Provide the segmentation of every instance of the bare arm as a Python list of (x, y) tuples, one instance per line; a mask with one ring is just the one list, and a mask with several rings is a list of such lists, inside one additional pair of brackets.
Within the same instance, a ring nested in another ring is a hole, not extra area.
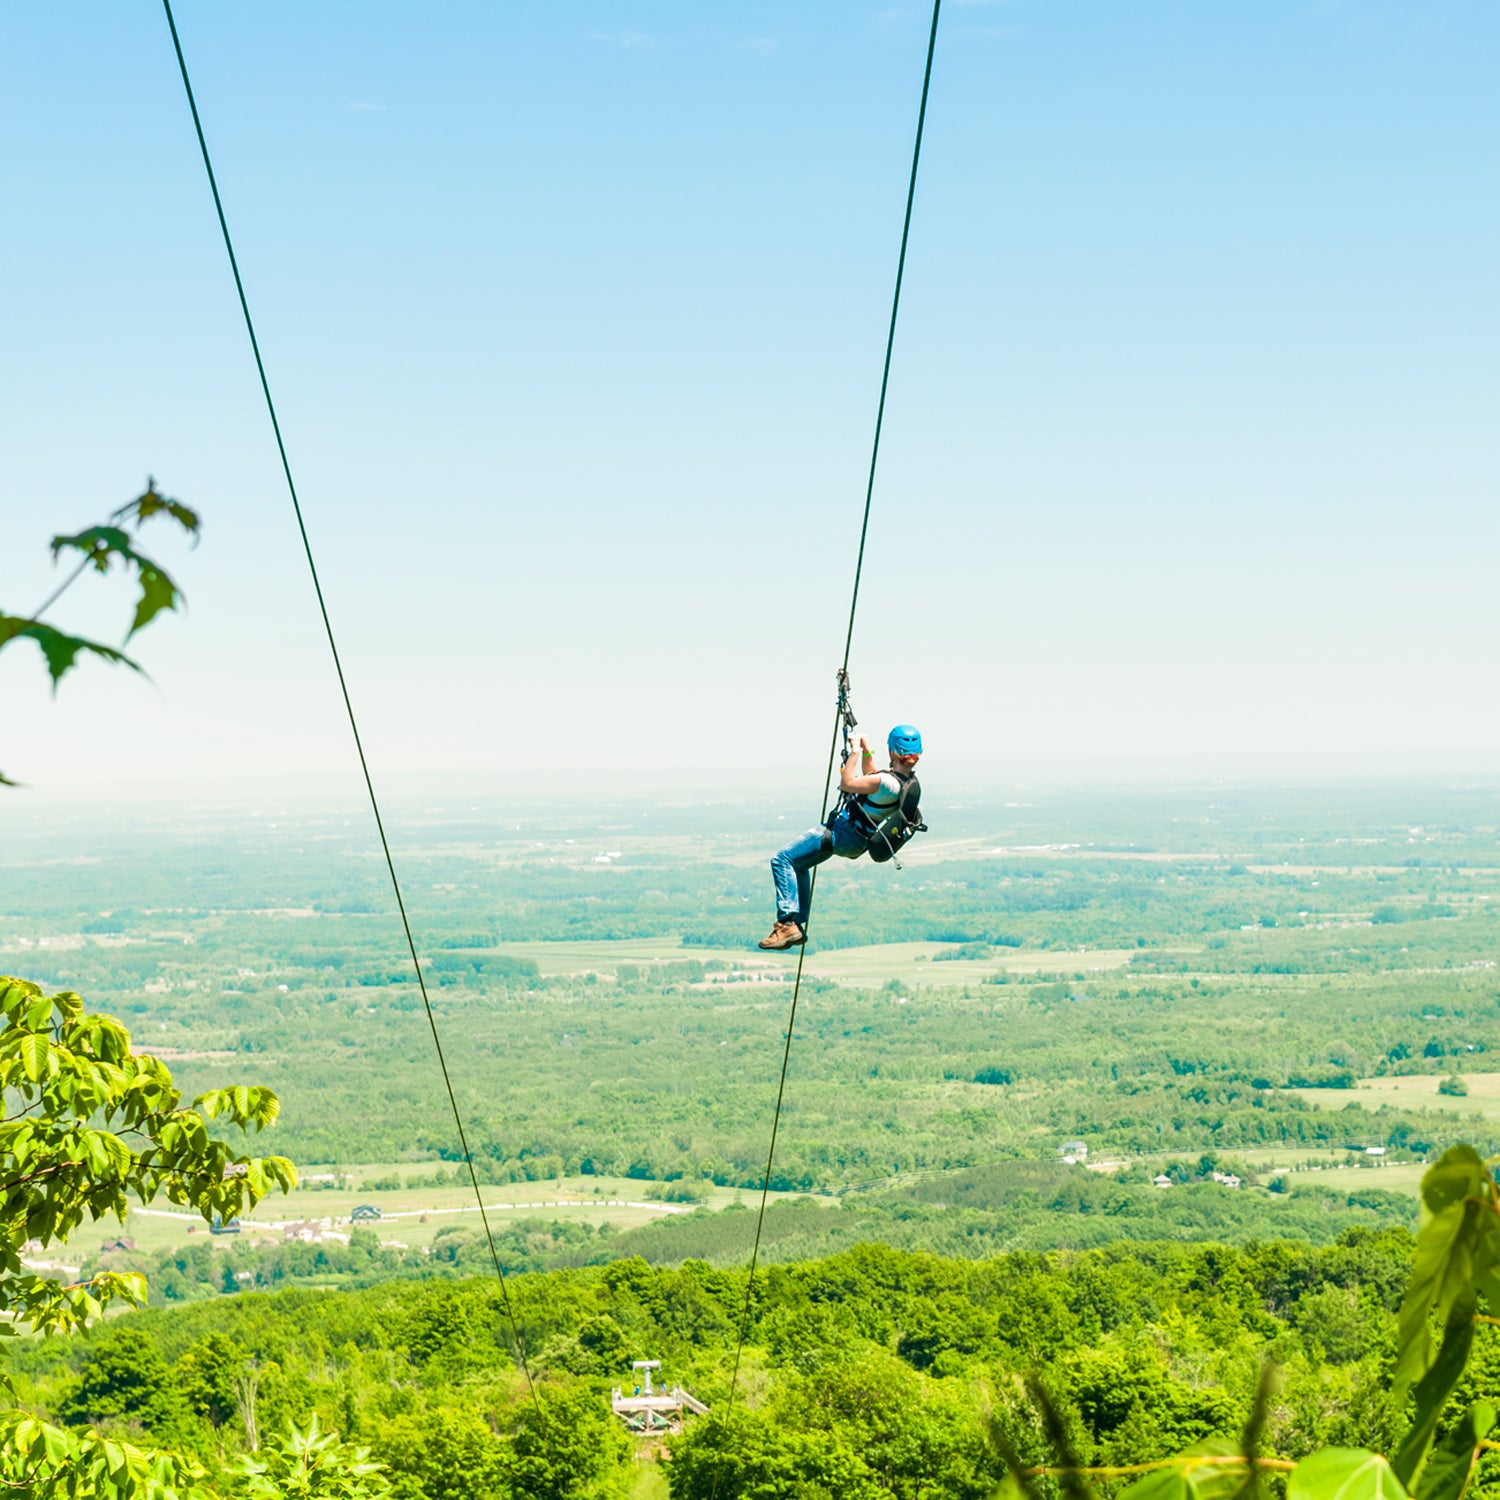
[(875, 768), (873, 755), (865, 736), (860, 736), (858, 748), (853, 751), (843, 764), (840, 771), (840, 786), (842, 791), (857, 795), (867, 795), (876, 791), (881, 783), (881, 773)]

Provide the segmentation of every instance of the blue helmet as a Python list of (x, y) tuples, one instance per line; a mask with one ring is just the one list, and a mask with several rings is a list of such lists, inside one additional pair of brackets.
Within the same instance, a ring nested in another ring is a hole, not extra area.
[(923, 749), (921, 734), (917, 728), (907, 723), (893, 727), (888, 736), (888, 749), (892, 754), (907, 755), (920, 755)]

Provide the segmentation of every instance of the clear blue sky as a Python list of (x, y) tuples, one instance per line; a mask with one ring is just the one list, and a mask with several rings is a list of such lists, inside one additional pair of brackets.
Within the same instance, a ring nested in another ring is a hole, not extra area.
[[(821, 769), (851, 573), (926, 35), (926, 7), (871, 4), (221, 4), (180, 0), (178, 18), (305, 506), (377, 773), (486, 771), (500, 766), (785, 764)], [(939, 44), (854, 667), (857, 702), (872, 722), (918, 721), (935, 763), (1346, 752), (1500, 752), (1496, 593), (1500, 240), (1500, 9), (1481, 3), (948, 2)], [(139, 639), (156, 687), (90, 667), (52, 705), (35, 662), (12, 649), (0, 665), (0, 768), (49, 786), (349, 770), (347, 737), (162, 16), (150, 2), (0, 7), (0, 136), (6, 197), (0, 608), (27, 611), (49, 587), (44, 542), (135, 493), (148, 471), (207, 514), (203, 547), (178, 559), (191, 610)], [(111, 629), (125, 601), (98, 587), (60, 620)]]

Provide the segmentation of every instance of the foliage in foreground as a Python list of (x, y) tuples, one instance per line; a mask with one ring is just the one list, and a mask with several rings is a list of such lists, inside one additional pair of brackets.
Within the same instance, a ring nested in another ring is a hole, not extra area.
[(243, 1482), (235, 1487), (249, 1500), (281, 1500), (286, 1497), (324, 1497), (328, 1500), (384, 1500), (392, 1493), (384, 1466), (369, 1461), (367, 1451), (343, 1444), (336, 1433), (322, 1433), (315, 1415), (306, 1433), (291, 1429), (283, 1443), (242, 1460), (235, 1478)]
[(209, 1492), (199, 1483), (204, 1477), (203, 1467), (188, 1457), (146, 1451), (133, 1444), (87, 1432), (81, 1435), (18, 1412), (9, 1412), (0, 1419), (0, 1485), (39, 1500), (73, 1500), (77, 1497), (97, 1497), (107, 1500), (208, 1500)]
[[(1335, 1447), (1318, 1450), (1296, 1463), (1262, 1456), (1261, 1443), (1273, 1382), (1265, 1379), (1238, 1445), (1216, 1435), (1153, 1467), (1121, 1494), (1121, 1500), (1221, 1500), (1259, 1493), (1268, 1472), (1288, 1469), (1287, 1500), (1389, 1500), (1411, 1494), (1419, 1500), (1460, 1500), (1469, 1491), (1482, 1456), (1500, 1449), (1490, 1438), (1498, 1413), (1489, 1398), (1454, 1400), (1471, 1362), (1477, 1325), (1493, 1321), (1478, 1304), (1500, 1308), (1500, 1192), (1488, 1163), (1469, 1145), (1451, 1147), (1423, 1176), (1424, 1221), (1400, 1312), (1390, 1399), (1410, 1420), (1388, 1454), (1367, 1448)], [(1011, 1462), (1012, 1488), (1033, 1493), (1040, 1472), (1062, 1472), (1083, 1492), (1087, 1475), (1067, 1451), (1066, 1437), (1044, 1390), (1033, 1392), (1060, 1461), (1056, 1466), (1030, 1468)]]
[[(1498, 1417), (1491, 1399), (1453, 1400), (1470, 1366), (1477, 1325), (1494, 1321), (1478, 1304), (1500, 1308), (1500, 1193), (1489, 1165), (1469, 1145), (1451, 1147), (1423, 1177), (1424, 1222), (1401, 1307), (1390, 1398), (1409, 1418), (1405, 1431), (1388, 1454), (1367, 1448), (1329, 1446), (1294, 1462), (1261, 1453), (1275, 1372), (1268, 1369), (1238, 1444), (1216, 1433), (1161, 1463), (1130, 1466), (1143, 1472), (1118, 1500), (1227, 1500), (1261, 1494), (1268, 1474), (1287, 1470), (1286, 1500), (1393, 1500), (1409, 1494), (1419, 1500), (1460, 1500), (1470, 1489), (1483, 1456), (1500, 1448), (1490, 1437)], [(1064, 1422), (1045, 1389), (1033, 1384), (1031, 1395), (1054, 1454), (1051, 1463), (1028, 1466), (998, 1420), (991, 1427), (996, 1448), (1007, 1458), (1009, 1493), (1036, 1497), (1039, 1477), (1057, 1475), (1080, 1500), (1087, 1495), (1089, 1478), (1119, 1478), (1121, 1470), (1089, 1469), (1076, 1460)]]
[[(21, 640), (31, 640), (41, 651), (54, 688), (85, 654), (107, 663), (142, 670), (122, 649), (60, 629), (43, 618), (87, 569), (105, 575), (118, 563), (126, 572), (133, 571), (140, 591), (124, 643), (164, 611), (176, 609), (183, 600), (179, 588), (160, 563), (140, 552), (136, 544), (141, 525), (156, 516), (174, 520), (196, 543), (201, 529), (200, 516), (192, 508), (157, 492), (154, 479), (149, 479), (147, 491), (114, 511), (105, 522), (74, 534), (57, 534), (50, 543), (54, 562), (63, 556), (77, 557), (72, 573), (38, 606), (27, 615), (13, 615), (0, 610), (0, 651)], [(1, 773), (0, 785), (16, 785)]]
[(210, 1122), (220, 1118), (241, 1130), (259, 1130), (274, 1121), (280, 1104), (266, 1088), (239, 1086), (207, 1092), (186, 1106), (165, 1065), (150, 1056), (133, 1054), (126, 1029), (108, 1017), (86, 1014), (80, 997), (68, 991), (49, 996), (27, 981), (0, 976), (0, 1085), (7, 1109), (0, 1130), (0, 1329), (11, 1334), (19, 1323), (47, 1333), (85, 1327), (111, 1302), (140, 1303), (146, 1291), (140, 1277), (107, 1271), (72, 1286), (27, 1269), (20, 1258), (28, 1244), (40, 1251), (64, 1242), (80, 1224), (112, 1214), (124, 1222), (131, 1196), (146, 1204), (161, 1196), (206, 1218), (227, 1220), (252, 1207), (274, 1186), (288, 1191), (296, 1182), (295, 1167), (285, 1158), (240, 1155), (210, 1131)]
[[(131, 1273), (103, 1272), (69, 1285), (27, 1267), (21, 1256), (61, 1246), (80, 1224), (114, 1213), (123, 1223), (131, 1198), (146, 1204), (160, 1196), (212, 1220), (228, 1220), (251, 1208), (272, 1188), (291, 1189), (296, 1171), (286, 1158), (240, 1155), (210, 1131), (217, 1119), (243, 1130), (259, 1130), (275, 1120), (279, 1101), (268, 1088), (240, 1086), (211, 1091), (186, 1104), (158, 1059), (132, 1054), (128, 1032), (114, 1019), (85, 1013), (80, 997), (68, 991), (49, 996), (27, 981), (0, 975), (0, 1095), (6, 1103), (0, 1138), (0, 1334), (13, 1336), (27, 1327), (46, 1337), (86, 1331), (112, 1303), (142, 1304), (144, 1281)], [(192, 1458), (151, 1451), (88, 1430), (78, 1434), (14, 1409), (0, 1415), (0, 1485), (47, 1500), (54, 1496), (166, 1500), (204, 1495), (205, 1469)], [(255, 1496), (303, 1491), (261, 1489), (246, 1491)]]

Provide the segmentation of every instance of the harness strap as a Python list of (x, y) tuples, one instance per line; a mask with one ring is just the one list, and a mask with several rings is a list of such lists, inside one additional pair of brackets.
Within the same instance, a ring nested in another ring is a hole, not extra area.
[(902, 787), (895, 803), (871, 806), (859, 794), (843, 793), (844, 804), (856, 812), (857, 816), (866, 825), (865, 832), (873, 835), (882, 821), (893, 812), (899, 812), (907, 818), (907, 804), (914, 786), (918, 805), (920, 800), (920, 785), (914, 772), (905, 772), (889, 766), (879, 774), (895, 776)]

